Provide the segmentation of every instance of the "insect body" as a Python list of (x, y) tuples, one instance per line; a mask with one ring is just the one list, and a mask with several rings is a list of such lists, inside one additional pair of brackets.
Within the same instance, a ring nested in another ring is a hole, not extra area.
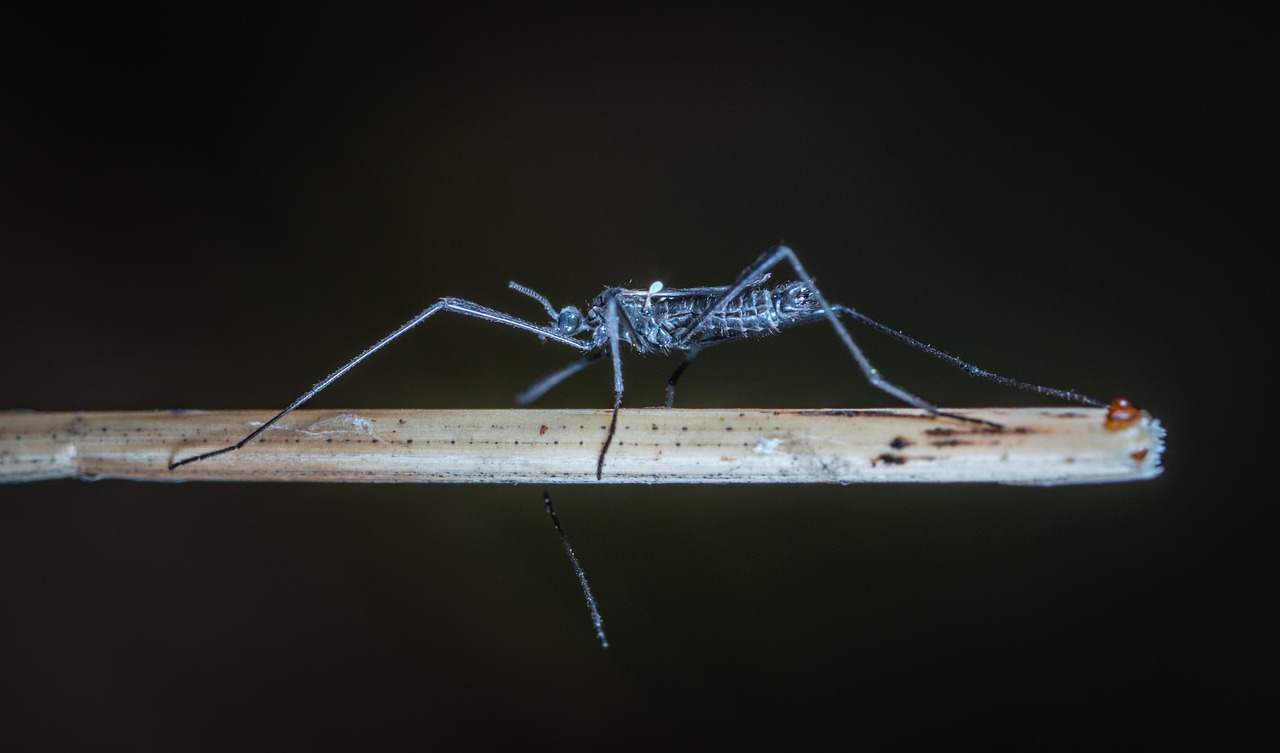
[(619, 311), (619, 338), (640, 353), (665, 353), (671, 350), (691, 350), (717, 343), (777, 333), (785, 327), (806, 323), (824, 315), (804, 283), (794, 282), (769, 288), (759, 287), (767, 280), (767, 276), (751, 283), (751, 287), (734, 297), (722, 300), (726, 288), (692, 288), (653, 292), (611, 288), (594, 299), (586, 319), (587, 325), (593, 328), (592, 342), (600, 347), (608, 343), (607, 313), (610, 299), (616, 300)]
[[(861, 351), (839, 317), (844, 316), (904, 342), (976, 376), (1009, 386), (1097, 407), (1106, 404), (1073, 391), (1031, 384), (986, 371), (887, 327), (846, 306), (829, 304), (791, 248), (779, 245), (765, 253), (730, 285), (716, 287), (668, 288), (657, 282), (645, 290), (610, 287), (595, 297), (585, 311), (571, 305), (557, 311), (544, 296), (512, 281), (510, 288), (540, 302), (551, 318), (551, 325), (541, 325), (462, 299), (445, 297), (342, 366), (234, 445), (174, 461), (170, 469), (239, 449), (390, 342), (439, 312), (448, 311), (531, 332), (542, 338), (578, 349), (583, 358), (533, 384), (516, 398), (519, 405), (527, 405), (570, 376), (608, 355), (613, 363), (615, 397), (611, 421), (597, 461), (597, 478), (601, 478), (605, 456), (614, 436), (624, 389), (621, 355), (623, 343), (640, 354), (686, 351), (686, 356), (667, 383), (667, 406), (673, 405), (675, 383), (702, 349), (715, 345), (774, 334), (790, 327), (826, 319), (872, 385), (908, 404), (933, 414), (965, 421), (988, 422), (944, 413), (928, 402), (884, 379)], [(784, 261), (791, 266), (798, 280), (766, 287), (773, 268)]]

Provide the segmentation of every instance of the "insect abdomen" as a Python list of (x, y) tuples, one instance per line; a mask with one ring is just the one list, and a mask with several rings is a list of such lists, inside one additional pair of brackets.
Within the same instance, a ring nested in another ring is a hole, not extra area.
[(769, 289), (752, 289), (728, 301), (723, 308), (706, 319), (699, 329), (715, 337), (752, 336), (757, 335), (772, 334), (778, 331), (779, 325), (778, 315), (774, 303), (773, 291)]

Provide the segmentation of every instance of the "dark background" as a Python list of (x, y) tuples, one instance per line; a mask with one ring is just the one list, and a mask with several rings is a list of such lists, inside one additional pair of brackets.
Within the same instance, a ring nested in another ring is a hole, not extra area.
[[(1156, 5), (1053, 5), (1033, 10), (862, 5), (693, 9), (683, 4), (622, 11), (270, 11), (70, 11), (10, 20), (1, 28), (0, 213), (4, 253), (2, 408), (25, 409), (276, 408), (443, 294), (539, 319), (537, 304), (504, 289), (510, 279), (579, 306), (608, 284), (722, 285), (778, 240), (793, 245), (830, 297), (1001, 374), (1137, 402), (1169, 429), (1165, 475), (1149, 483), (1052, 489), (987, 486), (556, 487), (556, 507), (597, 593), (613, 647), (596, 645), (577, 583), (532, 486), (41, 483), (0, 488), (0, 730), (18, 749), (90, 748), (115, 740), (143, 750), (422, 745), (445, 740), (606, 746), (703, 741), (872, 745), (1014, 741), (1042, 749), (1224, 741), (1274, 712), (1263, 621), (1272, 591), (1263, 503), (1272, 487), (1246, 482), (1253, 458), (1249, 422), (1265, 421), (1271, 393), (1250, 355), (1271, 346), (1258, 216), (1274, 174), (1261, 147), (1271, 17), (1230, 2), (1187, 13)], [(459, 317), (440, 317), (370, 361), (315, 401), (314, 407), (507, 407), (520, 389), (574, 356), (522, 333)], [(894, 404), (865, 383), (827, 327), (708, 352), (682, 381), (682, 406), (858, 407)], [(865, 331), (855, 333), (889, 378), (943, 406), (1036, 405), (1045, 400), (985, 384)], [(611, 399), (608, 367), (595, 367), (550, 393), (543, 406), (606, 407)], [(628, 359), (628, 405), (657, 405), (676, 358)]]

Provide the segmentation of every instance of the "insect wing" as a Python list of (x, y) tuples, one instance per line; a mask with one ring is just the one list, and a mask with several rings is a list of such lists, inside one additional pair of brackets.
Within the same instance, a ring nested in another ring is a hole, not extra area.
[[(726, 285), (724, 286), (716, 286), (681, 288), (664, 288), (659, 291), (651, 293), (647, 290), (623, 290), (624, 293), (641, 297), (649, 297), (653, 300), (666, 299), (705, 298), (718, 298), (727, 293), (734, 286)], [(771, 274), (767, 273), (747, 283), (748, 288), (754, 288), (762, 285), (771, 278)]]

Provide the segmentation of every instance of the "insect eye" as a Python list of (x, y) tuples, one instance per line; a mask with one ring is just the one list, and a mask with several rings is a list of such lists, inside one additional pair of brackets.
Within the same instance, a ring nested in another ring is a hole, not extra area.
[(582, 315), (575, 307), (567, 307), (560, 311), (557, 320), (557, 328), (562, 332), (569, 335), (575, 334), (581, 330), (582, 326)]

